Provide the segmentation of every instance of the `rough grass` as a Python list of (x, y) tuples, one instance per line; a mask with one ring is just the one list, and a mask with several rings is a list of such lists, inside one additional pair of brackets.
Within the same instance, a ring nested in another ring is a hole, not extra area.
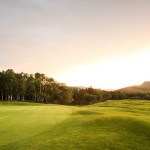
[(49, 150), (115, 150), (150, 150), (150, 101), (130, 100), (124, 100), (122, 101), (109, 101), (92, 105), (80, 107), (67, 106), (55, 105), (49, 105), (26, 103), (21, 103), (17, 102), (13, 103), (0, 103), (0, 149), (21, 150), (42, 150), (40, 149)]

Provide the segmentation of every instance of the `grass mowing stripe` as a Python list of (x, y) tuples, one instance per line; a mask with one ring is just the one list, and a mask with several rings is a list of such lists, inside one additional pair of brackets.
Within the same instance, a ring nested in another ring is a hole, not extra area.
[[(5, 111), (2, 114), (3, 117), (5, 112), (5, 116), (8, 116), (4, 119), (0, 120), (0, 127), (1, 125), (0, 132), (0, 145), (7, 145), (8, 143), (20, 141), (20, 140), (36, 135), (48, 130), (54, 126), (68, 118), (71, 114), (72, 113), (72, 109), (62, 106), (35, 106), (27, 106), (29, 107), (23, 106), (13, 106), (9, 107), (2, 107), (2, 109), (0, 109), (0, 115), (1, 117), (1, 112)], [(61, 108), (61, 112), (60, 110)]]

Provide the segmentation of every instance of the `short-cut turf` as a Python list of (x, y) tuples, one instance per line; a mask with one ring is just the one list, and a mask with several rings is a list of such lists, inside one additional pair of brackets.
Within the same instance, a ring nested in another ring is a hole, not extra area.
[(0, 149), (21, 150), (33, 150), (31, 149), (40, 150), (98, 150), (150, 150), (150, 101), (138, 100), (123, 100), (121, 101), (109, 101), (92, 105), (79, 107), (77, 106), (48, 105), (41, 104), (14, 102), (6, 103), (8, 102), (0, 102)]

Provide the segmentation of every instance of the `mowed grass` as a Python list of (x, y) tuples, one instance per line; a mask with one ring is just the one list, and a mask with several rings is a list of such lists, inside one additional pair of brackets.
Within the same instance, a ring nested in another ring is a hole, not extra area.
[(109, 101), (92, 105), (79, 107), (80, 106), (70, 106), (38, 104), (30, 103), (13, 102), (9, 103), (0, 102), (0, 149), (21, 150), (89, 150), (150, 150), (150, 101), (138, 100), (123, 100), (121, 101)]

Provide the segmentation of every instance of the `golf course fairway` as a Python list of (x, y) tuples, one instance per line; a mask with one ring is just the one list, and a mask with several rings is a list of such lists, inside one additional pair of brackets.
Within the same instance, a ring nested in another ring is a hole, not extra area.
[(150, 150), (150, 101), (142, 100), (122, 100), (118, 101), (108, 101), (86, 106), (68, 106), (49, 104), (44, 104), (21, 102), (0, 102), (0, 150)]

